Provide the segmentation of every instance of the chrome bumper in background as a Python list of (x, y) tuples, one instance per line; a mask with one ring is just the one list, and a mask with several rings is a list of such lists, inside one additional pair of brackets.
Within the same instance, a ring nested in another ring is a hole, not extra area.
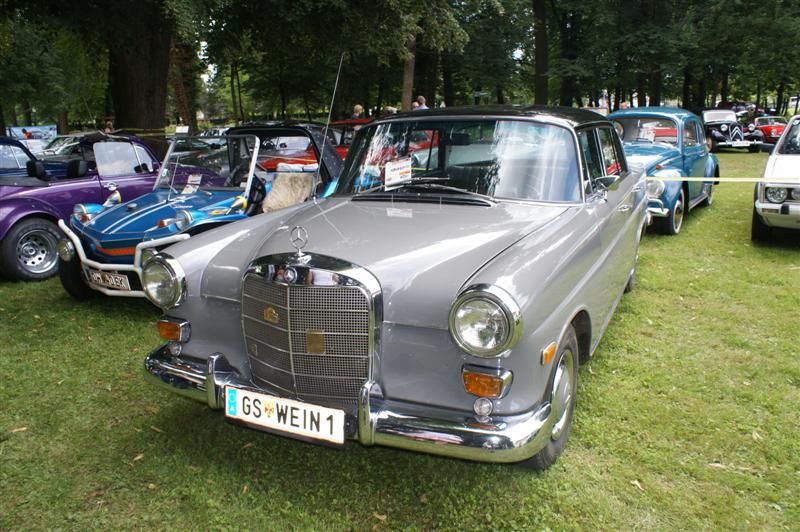
[[(441, 417), (424, 417), (403, 412), (403, 404), (384, 400), (379, 384), (369, 380), (362, 388), (359, 399), (357, 440), (365, 446), (380, 445), (462, 459), (486, 462), (509, 463), (521, 461), (531, 457), (543, 448), (549, 440), (552, 422), (549, 418), (551, 408), (549, 403), (529, 412), (513, 416), (494, 417), (482, 420), (449, 411), (437, 410)], [(149, 354), (144, 362), (145, 376), (148, 381), (179, 394), (205, 403), (214, 409), (221, 409), (225, 402), (224, 392), (226, 384), (265, 393), (241, 378), (237, 371), (231, 367), (224, 355), (214, 354), (205, 362), (172, 356), (164, 345)]]
[(754, 205), (756, 211), (765, 223), (772, 227), (778, 227), (792, 229), (800, 229), (800, 203), (787, 203), (777, 204), (766, 202), (756, 201)]
[[(117, 264), (101, 263), (88, 258), (83, 247), (80, 239), (63, 220), (58, 220), (58, 226), (72, 243), (83, 266), (103, 271), (122, 272), (134, 272), (141, 280), (141, 255), (144, 249), (162, 246), (178, 242), (190, 238), (189, 234), (178, 234), (139, 243), (135, 249), (134, 260), (133, 264)], [(126, 297), (145, 297), (145, 293), (140, 290), (132, 290), (128, 291), (111, 289), (87, 281), (88, 285), (93, 289), (109, 296)]]

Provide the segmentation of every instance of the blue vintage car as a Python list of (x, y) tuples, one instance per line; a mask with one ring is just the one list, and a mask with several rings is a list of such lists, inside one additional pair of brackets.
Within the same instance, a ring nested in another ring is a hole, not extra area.
[[(698, 116), (684, 109), (664, 107), (640, 107), (615, 112), (608, 116), (614, 122), (623, 144), (627, 159), (630, 163), (644, 165), (647, 177), (648, 210), (653, 219), (653, 228), (663, 234), (676, 234), (680, 232), (686, 212), (698, 205), (710, 205), (713, 201), (713, 186), (718, 183), (719, 165), (717, 158), (708, 151), (702, 122)], [(702, 178), (698, 180), (687, 180), (687, 178)]]
[(190, 151), (179, 151), (178, 143), (186, 144), (186, 138), (177, 139), (170, 145), (152, 192), (123, 203), (119, 193), (110, 197), (102, 204), (76, 204), (69, 225), (62, 220), (58, 224), (67, 237), (59, 243), (59, 274), (65, 290), (76, 299), (85, 299), (97, 292), (112, 296), (144, 297), (140, 280), (141, 268), (148, 258), (164, 247), (221, 225), (302, 202), (315, 195), (324, 196), (333, 191), (342, 161), (321, 127), (308, 124), (285, 123), (270, 126), (253, 125), (230, 129), (228, 136), (213, 139), (207, 136)]

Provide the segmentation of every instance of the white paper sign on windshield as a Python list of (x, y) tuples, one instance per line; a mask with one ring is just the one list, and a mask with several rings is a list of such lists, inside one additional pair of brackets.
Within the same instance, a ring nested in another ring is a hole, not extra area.
[(385, 166), (385, 189), (388, 190), (395, 188), (406, 182), (412, 181), (412, 161), (410, 157), (400, 159), (388, 162)]
[(188, 177), (187, 183), (181, 192), (182, 195), (188, 195), (193, 194), (197, 191), (202, 180), (202, 174), (190, 174)]

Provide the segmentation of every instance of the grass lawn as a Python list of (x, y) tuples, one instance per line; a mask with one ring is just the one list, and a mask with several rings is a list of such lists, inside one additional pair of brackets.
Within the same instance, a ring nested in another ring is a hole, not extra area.
[[(0, 281), (0, 529), (102, 528), (391, 529), (566, 529), (701, 528), (800, 529), (800, 239), (793, 233), (770, 245), (755, 246), (750, 243), (752, 184), (720, 184), (713, 207), (691, 212), (679, 237), (646, 236), (641, 247), (636, 290), (625, 296), (593, 360), (581, 368), (575, 420), (566, 452), (552, 469), (540, 475), (514, 467), (472, 463), (355, 444), (340, 452), (225, 424), (220, 413), (147, 385), (140, 374), (143, 356), (159, 342), (153, 325), (158, 313), (144, 301), (101, 299), (82, 305), (70, 300), (56, 279), (34, 285)], [(721, 153), (722, 176), (761, 176), (766, 154)]]

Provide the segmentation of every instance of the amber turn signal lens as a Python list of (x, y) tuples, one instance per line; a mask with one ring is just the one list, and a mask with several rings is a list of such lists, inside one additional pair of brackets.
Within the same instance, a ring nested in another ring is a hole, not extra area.
[(481, 397), (485, 397), (496, 398), (500, 397), (503, 391), (503, 381), (500, 377), (474, 372), (462, 372), (465, 389), (468, 393)]
[(158, 321), (158, 331), (160, 336), (164, 339), (177, 342), (181, 342), (181, 325), (178, 323), (166, 321)]
[(542, 352), (542, 365), (546, 365), (550, 363), (555, 355), (557, 350), (557, 343), (553, 342), (547, 346)]

